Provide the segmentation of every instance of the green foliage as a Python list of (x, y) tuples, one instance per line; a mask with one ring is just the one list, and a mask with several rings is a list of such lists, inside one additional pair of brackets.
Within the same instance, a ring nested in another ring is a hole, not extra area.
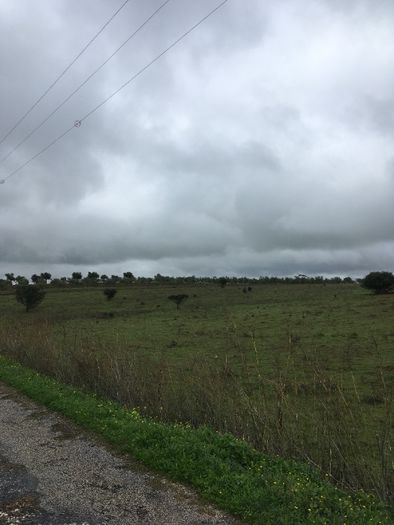
[(138, 410), (125, 408), (120, 405), (85, 393), (71, 386), (64, 385), (0, 357), (0, 379), (15, 387), (33, 399), (63, 414), (81, 426), (100, 435), (121, 452), (129, 454), (149, 467), (166, 475), (174, 480), (186, 483), (194, 487), (203, 497), (251, 524), (260, 525), (394, 525), (393, 516), (374, 498), (361, 492), (346, 494), (323, 479), (318, 471), (304, 464), (269, 456), (258, 452), (244, 442), (226, 434), (220, 434), (206, 427), (194, 429), (187, 425), (174, 425), (164, 424), (141, 416)]
[(18, 286), (23, 286), (29, 284), (29, 282), (27, 278), (23, 276), (19, 275), (15, 277), (15, 282), (16, 282)]
[(42, 302), (45, 296), (45, 292), (39, 288), (35, 285), (18, 285), (16, 289), (16, 300), (20, 303), (24, 305), (27, 312), (36, 307)]
[(50, 273), (48, 272), (42, 272), (40, 276), (44, 283), (47, 283), (47, 281), (51, 280), (52, 277)]
[(179, 307), (189, 296), (186, 294), (175, 294), (177, 295), (172, 295), (168, 296), (168, 299), (175, 303), (177, 307), (178, 310), (179, 308)]
[(219, 285), (223, 288), (225, 288), (229, 281), (230, 280), (226, 277), (220, 277), (218, 280)]
[(372, 290), (377, 294), (381, 294), (390, 292), (394, 285), (394, 276), (391, 272), (382, 271), (378, 272), (371, 272), (363, 279), (362, 284), (363, 287)]
[(72, 275), (72, 279), (76, 281), (80, 281), (82, 278), (82, 273), (80, 272), (73, 272)]
[(116, 294), (117, 293), (117, 289), (115, 288), (107, 288), (103, 290), (103, 293), (106, 297), (108, 301), (112, 299)]

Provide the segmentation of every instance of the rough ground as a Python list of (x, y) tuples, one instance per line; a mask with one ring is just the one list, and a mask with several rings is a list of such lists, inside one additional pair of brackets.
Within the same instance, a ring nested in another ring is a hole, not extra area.
[(111, 453), (108, 448), (61, 417), (38, 406), (12, 389), (0, 383), (0, 525), (28, 524), (33, 525), (104, 525), (153, 524), (162, 525), (180, 524), (197, 525), (235, 525), (235, 521), (203, 503), (190, 490), (149, 473), (140, 466), (123, 457)]

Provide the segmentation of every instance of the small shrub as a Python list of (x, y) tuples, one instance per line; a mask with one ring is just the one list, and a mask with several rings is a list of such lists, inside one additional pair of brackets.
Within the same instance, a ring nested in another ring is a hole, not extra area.
[(41, 303), (45, 296), (45, 292), (39, 288), (35, 285), (26, 284), (28, 285), (21, 285), (17, 286), (16, 291), (16, 300), (20, 303), (24, 305), (27, 312), (36, 307)]
[(107, 288), (103, 290), (103, 292), (106, 297), (108, 301), (110, 300), (116, 295), (117, 291), (115, 288)]
[(177, 309), (179, 309), (179, 307), (189, 296), (186, 294), (177, 294), (179, 295), (174, 295), (168, 296), (168, 299), (172, 301), (177, 305)]

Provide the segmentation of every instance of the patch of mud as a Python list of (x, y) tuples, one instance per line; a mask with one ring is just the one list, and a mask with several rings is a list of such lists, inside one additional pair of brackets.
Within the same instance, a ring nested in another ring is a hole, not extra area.
[(0, 525), (66, 525), (70, 524), (81, 525), (93, 525), (74, 516), (64, 514), (56, 515), (49, 513), (42, 508), (40, 504), (40, 496), (38, 492), (38, 483), (36, 478), (22, 465), (15, 464), (8, 461), (4, 457), (0, 455)]

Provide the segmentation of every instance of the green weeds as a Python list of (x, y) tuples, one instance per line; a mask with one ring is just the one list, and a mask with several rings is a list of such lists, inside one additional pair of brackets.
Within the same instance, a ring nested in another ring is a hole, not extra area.
[(184, 482), (194, 487), (202, 496), (229, 512), (252, 524), (273, 525), (393, 525), (392, 516), (372, 497), (361, 492), (346, 494), (322, 479), (318, 471), (305, 464), (268, 456), (258, 452), (244, 442), (228, 434), (221, 434), (206, 427), (195, 429), (183, 424), (165, 424), (141, 416), (136, 409), (131, 410), (69, 386), (64, 385), (31, 370), (24, 368), (8, 359), (0, 356), (0, 379), (53, 410), (60, 412), (81, 426), (95, 432), (104, 438), (120, 451), (128, 453), (154, 470), (165, 474), (174, 480)]

